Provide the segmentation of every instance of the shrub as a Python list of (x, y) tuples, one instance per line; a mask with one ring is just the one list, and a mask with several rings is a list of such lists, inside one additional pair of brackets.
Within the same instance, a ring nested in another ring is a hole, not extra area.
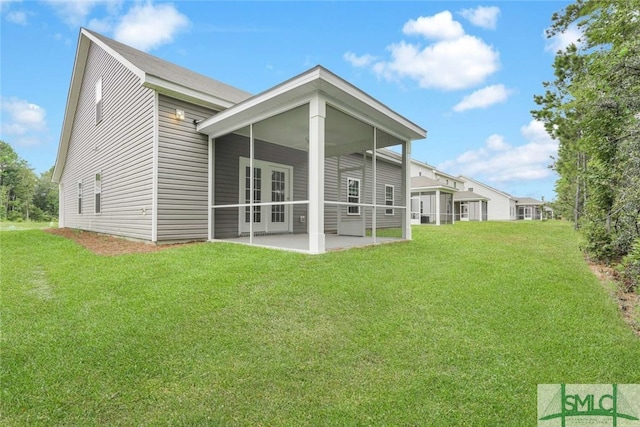
[(640, 238), (637, 238), (634, 242), (632, 249), (622, 260), (619, 267), (623, 285), (626, 291), (629, 292), (639, 289), (640, 281)]

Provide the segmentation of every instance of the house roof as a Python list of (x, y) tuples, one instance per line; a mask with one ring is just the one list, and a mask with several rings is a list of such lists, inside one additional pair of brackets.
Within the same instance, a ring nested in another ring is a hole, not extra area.
[(470, 181), (478, 185), (483, 186), (504, 196), (510, 199), (514, 199), (516, 198), (507, 193), (497, 189), (484, 183), (469, 177), (463, 175), (459, 175), (459, 178), (463, 181)]
[(446, 190), (451, 192), (456, 191), (453, 187), (444, 184), (440, 181), (424, 176), (418, 176), (414, 177), (411, 177), (411, 190), (430, 189), (439, 189)]
[(490, 199), (486, 197), (470, 191), (460, 191), (455, 193), (454, 192), (453, 199), (455, 201), (486, 201), (490, 200)]
[(544, 203), (541, 201), (533, 198), (527, 197), (521, 197), (516, 199), (516, 205), (541, 205)]
[(411, 159), (411, 162), (421, 167), (433, 170), (434, 174), (437, 174), (458, 182), (464, 182), (460, 177), (460, 176), (457, 177), (449, 174), (438, 169), (436, 167), (429, 164), (415, 159)]
[(81, 32), (100, 45), (119, 59), (125, 59), (129, 64), (124, 63), (130, 68), (135, 67), (134, 72), (141, 71), (145, 74), (143, 83), (147, 86), (167, 91), (173, 91), (182, 89), (189, 89), (195, 93), (191, 95), (202, 98), (214, 98), (213, 103), (226, 104), (231, 105), (217, 105), (227, 108), (250, 97), (250, 93), (244, 91), (170, 62), (141, 51), (92, 31), (82, 28)]
[(171, 96), (216, 109), (225, 109), (251, 96), (249, 93), (220, 82), (128, 46), (82, 27), (80, 30), (72, 74), (56, 161), (52, 178), (52, 182), (59, 182), (64, 168), (71, 132), (72, 125), (74, 121), (90, 45), (94, 43), (103, 49), (125, 66), (139, 78), (141, 84)]
[[(331, 121), (329, 115), (333, 114), (335, 121), (344, 120), (349, 117), (358, 121), (352, 128), (374, 126), (388, 135), (378, 135), (378, 147), (396, 145), (402, 142), (425, 138), (426, 131), (364, 92), (323, 67), (319, 65), (311, 69), (201, 122), (197, 126), (197, 130), (215, 138), (234, 132), (263, 120), (270, 119), (285, 113), (303, 123), (308, 123), (309, 114), (305, 109), (314, 94), (321, 94), (331, 108), (327, 108), (327, 126)], [(349, 131), (347, 127), (327, 129), (327, 141), (332, 141), (331, 132), (342, 133)], [(282, 142), (287, 137), (280, 132), (279, 138)], [(299, 135), (292, 136), (300, 140)], [(327, 151), (332, 148), (327, 145)]]

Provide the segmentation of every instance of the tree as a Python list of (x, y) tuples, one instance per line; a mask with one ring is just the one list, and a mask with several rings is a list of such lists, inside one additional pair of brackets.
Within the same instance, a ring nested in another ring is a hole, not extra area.
[(52, 182), (52, 178), (54, 166), (47, 171), (41, 174), (36, 184), (33, 199), (34, 210), (37, 214), (31, 216), (35, 220), (45, 221), (57, 218), (59, 201), (57, 184)]
[(557, 53), (554, 63), (554, 82), (544, 82), (545, 94), (533, 98), (541, 108), (531, 113), (544, 123), (548, 132), (559, 140), (559, 151), (554, 167), (560, 177), (556, 185), (558, 202), (571, 208), (576, 227), (581, 227), (587, 238), (586, 248), (593, 257), (607, 261), (617, 260), (629, 252), (640, 233), (640, 130), (638, 125), (640, 115), (640, 0), (579, 0), (553, 16), (548, 36), (554, 36), (575, 25), (582, 31), (580, 46), (573, 45)]
[(35, 187), (37, 178), (27, 162), (19, 157), (10, 145), (3, 141), (0, 141), (0, 193), (2, 208), (0, 211), (0, 218), (12, 220), (23, 219), (29, 219)]

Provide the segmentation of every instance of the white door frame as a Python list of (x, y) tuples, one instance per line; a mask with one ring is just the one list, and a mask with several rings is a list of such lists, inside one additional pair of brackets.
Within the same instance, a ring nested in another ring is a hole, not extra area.
[[(259, 160), (254, 158), (253, 163), (254, 168), (261, 169), (261, 198), (260, 202), (254, 201), (255, 204), (272, 202), (272, 171), (282, 171), (286, 172), (285, 179), (285, 201), (291, 201), (293, 198), (293, 166)], [(254, 216), (256, 208), (260, 208), (260, 223), (253, 222), (253, 231), (261, 233), (289, 233), (293, 232), (293, 205), (284, 205), (285, 223), (276, 223), (272, 222), (272, 214), (273, 205), (266, 206), (254, 206)], [(246, 168), (250, 166), (250, 159), (245, 157), (239, 157), (239, 204), (246, 204), (245, 194), (246, 188), (246, 179), (245, 172)], [(238, 217), (238, 229), (239, 233), (249, 233), (249, 224), (245, 220), (246, 208), (239, 208)]]
[[(469, 221), (469, 203), (467, 202), (460, 202), (460, 221)], [(463, 205), (465, 209), (465, 216), (463, 216)]]

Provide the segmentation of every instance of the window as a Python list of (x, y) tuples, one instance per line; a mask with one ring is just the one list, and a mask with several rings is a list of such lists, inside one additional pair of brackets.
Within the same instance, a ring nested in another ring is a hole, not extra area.
[[(348, 203), (360, 203), (360, 180), (353, 178), (347, 178), (347, 187)], [(348, 215), (360, 215), (360, 206), (349, 206), (347, 212)]]
[(101, 212), (101, 171), (98, 171), (95, 175), (94, 189), (95, 199), (95, 208), (94, 213), (96, 214), (100, 214)]
[(457, 188), (457, 182), (454, 181), (453, 185), (454, 183), (454, 188)]
[(100, 123), (102, 119), (103, 115), (102, 106), (102, 77), (97, 82), (95, 88), (95, 110), (96, 124)]
[[(262, 193), (261, 188), (262, 180), (261, 173), (263, 168), (254, 167), (254, 197), (253, 199), (254, 203), (262, 203)], [(251, 203), (251, 192), (250, 188), (251, 179), (250, 175), (251, 171), (251, 167), (247, 166), (245, 168), (245, 203)], [(260, 223), (262, 219), (261, 216), (261, 206), (254, 206), (253, 211), (253, 223)], [(245, 222), (249, 223), (251, 219), (251, 209), (248, 205), (245, 209)]]
[(474, 188), (473, 187), (469, 187), (468, 190), (469, 192), (473, 192), (474, 190)]
[(82, 185), (82, 181), (79, 181), (78, 184), (77, 191), (78, 211), (77, 209), (78, 214), (82, 214), (82, 200), (83, 192)]
[[(388, 206), (393, 206), (394, 204), (394, 186), (390, 185), (385, 185), (385, 205)], [(385, 211), (385, 215), (394, 215), (394, 209), (390, 208), (392, 209), (386, 209)]]

